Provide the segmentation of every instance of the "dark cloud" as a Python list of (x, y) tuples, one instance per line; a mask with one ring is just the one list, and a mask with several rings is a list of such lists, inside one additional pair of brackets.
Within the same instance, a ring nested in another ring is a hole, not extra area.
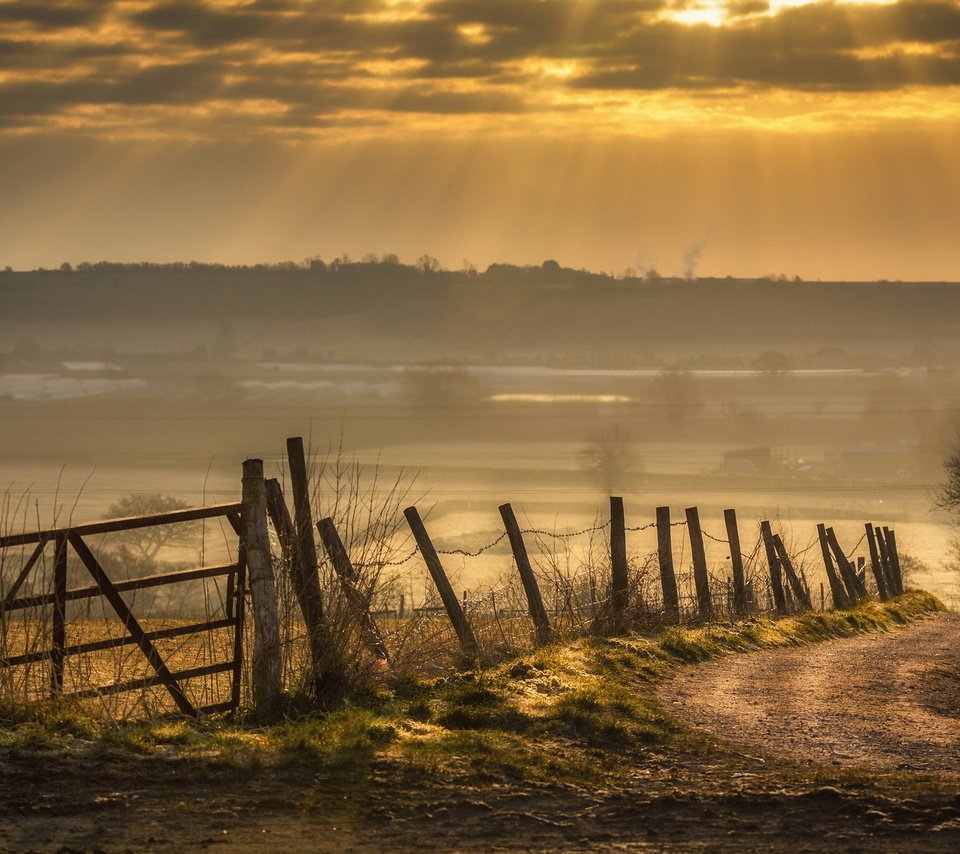
[(727, 6), (727, 14), (735, 18), (751, 15), (761, 14), (768, 11), (770, 7), (768, 0), (732, 0)]
[[(889, 90), (912, 85), (945, 86), (960, 85), (960, 0), (907, 0), (889, 5), (816, 3), (768, 14), (768, 0), (731, 0), (727, 21), (719, 26), (683, 25), (664, 13), (686, 7), (687, 0), (600, 0), (588, 4), (559, 0), (433, 0), (407, 16), (386, 14), (396, 8), (381, 0), (257, 0), (232, 6), (201, 2), (156, 2), (131, 12), (121, 3), (0, 0), (0, 68), (11, 74), (0, 86), (0, 122), (29, 127), (31, 120), (82, 106), (197, 106), (257, 100), (277, 103), (255, 120), (238, 107), (238, 114), (252, 124), (322, 127), (329, 124), (388, 121), (390, 113), (468, 114), (547, 112), (557, 110), (558, 93), (685, 90), (700, 98), (745, 88), (831, 91)], [(537, 69), (547, 62), (573, 62), (568, 77), (546, 76)], [(904, 43), (922, 43), (926, 51), (901, 50)], [(568, 98), (563, 109), (577, 109)]]
[(0, 25), (6, 23), (29, 24), (41, 30), (54, 30), (68, 28), (90, 26), (102, 20), (106, 13), (106, 4), (97, 2), (62, 2), (56, 0), (8, 0), (0, 3)]

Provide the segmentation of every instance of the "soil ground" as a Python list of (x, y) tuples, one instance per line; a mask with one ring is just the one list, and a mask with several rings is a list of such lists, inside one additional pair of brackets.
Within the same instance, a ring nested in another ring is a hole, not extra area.
[(960, 777), (960, 674), (957, 645), (960, 634), (960, 614), (949, 614), (917, 625), (895, 635), (873, 634), (798, 649), (730, 656), (685, 670), (664, 684), (658, 694), (665, 707), (686, 723), (765, 753), (790, 755), (823, 764), (943, 773)]
[(839, 640), (802, 648), (724, 657), (680, 672), (660, 688), (661, 701), (692, 730), (671, 745), (654, 747), (624, 775), (598, 786), (517, 782), (474, 755), (458, 771), (444, 770), (429, 780), (395, 760), (376, 760), (359, 776), (322, 770), (306, 759), (279, 763), (217, 764), (170, 756), (8, 754), (0, 759), (0, 847), (15, 851), (254, 851), (283, 848), (289, 851), (537, 850), (883, 851), (960, 850), (960, 617), (946, 614), (893, 633)]

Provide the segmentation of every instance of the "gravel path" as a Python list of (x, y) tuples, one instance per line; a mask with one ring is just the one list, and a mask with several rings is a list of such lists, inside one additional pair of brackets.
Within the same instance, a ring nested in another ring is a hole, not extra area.
[(960, 614), (944, 614), (894, 633), (866, 635), (798, 648), (729, 656), (683, 670), (660, 689), (659, 696), (665, 707), (685, 722), (757, 752), (804, 758), (821, 763), (953, 774), (960, 774)]

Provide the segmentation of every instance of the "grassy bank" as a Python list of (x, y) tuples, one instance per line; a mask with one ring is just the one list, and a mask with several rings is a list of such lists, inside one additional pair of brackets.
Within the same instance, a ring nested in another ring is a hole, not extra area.
[(655, 684), (678, 666), (735, 652), (791, 646), (870, 632), (886, 631), (941, 611), (943, 606), (929, 593), (911, 592), (889, 603), (867, 603), (849, 611), (808, 614), (781, 620), (756, 618), (734, 623), (668, 629), (655, 636), (590, 637), (549, 647), (496, 667), (457, 673), (441, 679), (388, 685), (326, 715), (297, 715), (271, 727), (257, 728), (240, 721), (171, 719), (125, 724), (109, 723), (76, 706), (60, 705), (0, 708), (0, 750), (12, 759), (54, 753), (79, 759), (183, 761), (210, 769), (308, 763), (315, 770), (362, 789), (375, 766), (412, 779), (467, 774), (496, 779), (585, 782), (616, 774), (648, 752), (686, 745), (690, 738), (655, 701)]

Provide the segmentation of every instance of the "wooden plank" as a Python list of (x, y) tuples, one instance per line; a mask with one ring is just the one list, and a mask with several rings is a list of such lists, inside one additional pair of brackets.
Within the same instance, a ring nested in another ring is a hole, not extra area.
[[(146, 632), (147, 639), (152, 641), (236, 626), (234, 619), (222, 619), (207, 622)], [(71, 645), (63, 647), (63, 656), (67, 657), (131, 645), (137, 642), (131, 635)], [(42, 650), (0, 660), (0, 667), (12, 667), (49, 659), (53, 655), (53, 650)]]
[(17, 593), (37, 562), (43, 554), (47, 541), (42, 539), (36, 546), (4, 597), (3, 608), (9, 608), (10, 602), (14, 601)]
[(247, 568), (245, 547), (241, 536), (238, 546), (236, 579), (233, 606), (233, 613), (235, 621), (231, 685), (231, 698), (230, 702), (233, 708), (239, 708), (241, 699), (244, 655), (244, 627), (247, 586)]
[(829, 585), (835, 610), (842, 610), (848, 608), (855, 600), (849, 600), (843, 584), (838, 576), (833, 561), (825, 525), (820, 523), (817, 528), (823, 562)]
[(871, 569), (874, 576), (877, 587), (880, 600), (885, 601), (890, 598), (891, 593), (888, 589), (888, 580), (885, 576), (885, 572), (879, 554), (877, 542), (873, 525), (870, 523), (865, 523), (865, 532), (870, 558)]
[(794, 597), (808, 610), (813, 610), (812, 602), (808, 592), (804, 587), (799, 576), (795, 570), (790, 557), (779, 534), (773, 534), (773, 542), (782, 566), (793, 592)]
[[(122, 592), (211, 577), (226, 575), (236, 571), (236, 565), (225, 565), (176, 571), (120, 581), (114, 583), (115, 590)], [(56, 596), (51, 593), (19, 598), (2, 607), (7, 611), (53, 604)], [(100, 596), (102, 592), (99, 587), (92, 586), (65, 591), (65, 601), (69, 601)]]
[(435, 549), (416, 508), (409, 507), (404, 510), (405, 518), (411, 530), (429, 572), (440, 595), (442, 603), (458, 637), (462, 653), (470, 660), (479, 657), (479, 647), (471, 627), (451, 586)]
[(368, 599), (359, 588), (360, 578), (353, 565), (332, 519), (324, 518), (317, 525), (321, 540), (337, 575), (345, 595), (361, 624), (369, 647), (373, 654), (384, 661), (389, 661), (389, 652), (377, 625), (370, 611)]
[(255, 715), (261, 723), (273, 720), (279, 712), (281, 696), (281, 654), (277, 594), (267, 526), (266, 497), (262, 459), (248, 459), (243, 464), (242, 490), (244, 507), (242, 517), (243, 539), (254, 621), (254, 644), (252, 666), (252, 684)]
[(665, 621), (670, 622), (680, 621), (679, 597), (672, 553), (672, 537), (669, 507), (657, 507), (656, 512), (656, 523), (658, 542), (658, 556)]
[(529, 560), (522, 533), (511, 506), (508, 502), (498, 508), (508, 536), (527, 601), (529, 613), (534, 625), (537, 646), (542, 646), (552, 642), (553, 632), (542, 598), (537, 580)]
[(736, 615), (744, 615), (747, 611), (747, 600), (744, 567), (736, 510), (730, 507), (724, 510), (724, 518), (729, 546), (733, 584), (733, 610)]
[(629, 580), (626, 547), (625, 513), (623, 497), (610, 497), (610, 537), (612, 584), (612, 604), (615, 627), (624, 629), (629, 603)]
[(296, 560), (292, 560), (289, 565), (294, 589), (304, 619), (310, 647), (315, 685), (319, 693), (321, 684), (329, 676), (323, 672), (330, 669), (332, 675), (341, 669), (336, 659), (336, 646), (330, 642), (325, 628), (322, 596), (319, 582), (317, 553), (311, 507), (311, 498), (302, 437), (291, 437), (286, 440), (288, 463), (291, 479)]
[(53, 577), (54, 586), (53, 599), (51, 669), (50, 675), (52, 696), (57, 697), (62, 693), (64, 670), (64, 648), (66, 644), (66, 608), (67, 576), (67, 538), (59, 533), (55, 538), (54, 572)]
[(713, 614), (712, 600), (702, 531), (697, 507), (690, 507), (685, 510), (689, 538), (691, 545), (691, 553), (698, 606), (698, 613), (701, 619), (710, 619)]
[(826, 530), (827, 540), (837, 565), (846, 590), (849, 601), (854, 604), (864, 597), (866, 592), (862, 587), (854, 571), (846, 557), (839, 543), (833, 528), (829, 526)]
[(85, 536), (129, 530), (146, 527), (192, 521), (223, 516), (239, 512), (243, 506), (238, 502), (172, 511), (163, 513), (107, 520), (21, 534), (0, 536), (0, 548), (49, 541), (59, 535), (64, 535), (70, 532)]
[(79, 534), (71, 532), (66, 536), (69, 542), (128, 631), (135, 641), (182, 713), (193, 716), (195, 711), (156, 649), (116, 588), (89, 549)]
[(775, 609), (778, 615), (785, 615), (789, 612), (782, 581), (781, 563), (774, 544), (772, 530), (768, 520), (762, 520), (761, 525), (761, 534), (765, 549), (769, 570)]
[[(166, 683), (165, 678), (159, 675), (125, 681), (95, 688), (89, 688), (63, 695), (63, 699), (86, 699), (152, 687)], [(177, 682), (229, 671), (232, 666), (232, 662), (222, 662), (214, 664), (202, 666), (186, 670), (170, 673), (170, 677)], [(191, 715), (196, 714), (199, 710), (191, 708)]]

